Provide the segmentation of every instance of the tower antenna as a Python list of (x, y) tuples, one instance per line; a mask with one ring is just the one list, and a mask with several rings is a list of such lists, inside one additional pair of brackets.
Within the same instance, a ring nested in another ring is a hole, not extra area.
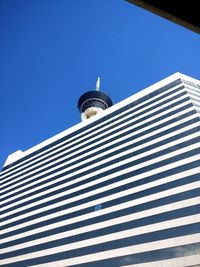
[(100, 89), (100, 77), (97, 78), (96, 87), (96, 91), (99, 91)]

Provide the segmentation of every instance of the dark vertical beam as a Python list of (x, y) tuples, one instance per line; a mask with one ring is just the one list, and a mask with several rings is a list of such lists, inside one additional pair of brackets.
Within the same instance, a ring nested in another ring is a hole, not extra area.
[(199, 8), (199, 4), (197, 0), (183, 1), (173, 0), (125, 0), (127, 1), (138, 6), (158, 15), (178, 24), (193, 31), (197, 33), (200, 33), (200, 17), (198, 13)]

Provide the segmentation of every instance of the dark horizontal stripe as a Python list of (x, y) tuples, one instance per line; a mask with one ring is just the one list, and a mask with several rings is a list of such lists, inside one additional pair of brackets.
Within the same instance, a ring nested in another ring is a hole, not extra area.
[[(139, 234), (133, 237), (129, 237), (123, 238), (123, 234), (121, 239), (117, 240), (106, 240), (102, 243), (94, 244), (84, 247), (63, 252), (61, 252), (27, 260), (25, 261), (21, 261), (21, 266), (27, 266), (37, 264), (42, 264), (48, 262), (55, 261), (72, 258), (100, 252), (109, 250), (122, 248), (152, 242), (178, 237), (190, 235), (194, 234), (199, 233), (200, 229), (200, 223), (195, 223), (186, 225), (152, 232), (151, 233)], [(42, 244), (36, 249), (41, 251), (45, 249)], [(28, 249), (23, 249), (23, 254), (29, 253)], [(16, 250), (16, 252), (12, 252), (12, 257), (18, 255)], [(7, 256), (10, 255), (8, 252)]]
[[(9, 168), (14, 166), (24, 161), (25, 160), (30, 158), (36, 155), (41, 152), (53, 147), (53, 151), (54, 150), (54, 146), (86, 130), (90, 129), (94, 126), (98, 125), (98, 124), (119, 114), (145, 101), (154, 96), (158, 95), (164, 91), (171, 89), (179, 84), (182, 84), (179, 89), (179, 90), (183, 88), (185, 88), (184, 87), (180, 79), (177, 80), (167, 85), (162, 87), (154, 92), (150, 93), (147, 95), (119, 109), (118, 110), (111, 113), (98, 120), (93, 122), (86, 126), (56, 141), (26, 156), (21, 159), (14, 162), (4, 167), (2, 171), (10, 169)], [(148, 103), (149, 104), (155, 102), (155, 99)], [(143, 105), (138, 108), (142, 109), (146, 104)], [(164, 96), (159, 97), (163, 99)], [(172, 95), (172, 92), (168, 93)], [(40, 156), (41, 155), (37, 156), (40, 157)]]
[[(74, 152), (76, 152), (82, 148), (84, 148), (88, 146), (88, 145), (92, 145), (96, 142), (102, 140), (102, 141), (107, 137), (112, 136), (113, 132), (115, 134), (116, 132), (115, 127), (116, 127), (122, 124), (122, 121), (113, 127), (114, 126), (112, 126), (105, 130), (107, 131), (112, 129), (112, 132), (96, 139), (91, 141), (91, 138), (95, 138), (97, 136), (95, 132), (92, 136), (88, 137), (87, 137), (83, 140), (77, 142), (67, 147), (67, 150), (73, 148), (77, 145), (79, 144), (79, 145), (86, 141), (88, 141), (89, 142), (85, 145), (80, 146), (78, 149), (76, 148), (69, 152), (64, 153), (64, 154), (53, 159), (47, 162), (34, 167), (29, 170), (24, 172), (23, 175), (38, 169), (38, 168), (46, 165), (64, 157), (65, 156), (69, 155), (69, 156)], [(128, 121), (130, 122), (129, 126), (134, 125), (143, 121), (147, 119), (152, 118), (162, 112), (169, 110), (169, 109), (181, 104), (190, 99), (189, 98), (188, 95), (186, 98), (182, 99), (171, 105), (144, 117), (133, 122), (132, 121), (133, 119), (138, 117), (138, 115), (134, 115), (131, 117), (127, 119), (125, 119), (123, 123)], [(7, 187), (7, 185), (3, 186), (5, 184), (6, 184), (14, 178), (11, 177), (15, 174), (12, 174), (10, 179), (2, 183), (2, 188), (3, 189)], [(53, 158), (51, 157), (57, 155), (57, 150), (54, 154), (42, 159), (41, 162), (44, 162), (44, 159)], [(59, 164), (61, 164), (68, 161), (72, 158), (74, 158), (74, 156), (72, 156), (60, 162)], [(124, 126), (117, 130), (118, 132), (127, 128), (127, 126)], [(106, 132), (105, 131), (104, 129), (97, 134), (99, 135)], [(15, 179), (21, 176), (23, 174), (19, 174), (15, 176)], [(60, 150), (59, 153), (62, 152), (66, 151), (66, 148)], [(51, 165), (51, 168), (58, 165), (58, 163)], [(42, 170), (45, 171), (50, 168), (49, 166), (45, 168)], [(187, 93), (186, 92), (184, 92), (179, 95), (183, 95)], [(188, 105), (188, 107), (192, 107), (192, 105)], [(34, 174), (38, 174), (37, 170)], [(11, 185), (15, 184), (15, 182), (10, 184)], [(36, 163), (31, 164), (34, 166)], [(153, 108), (150, 109), (153, 110)], [(162, 119), (161, 117), (160, 120)], [(20, 172), (22, 171), (21, 169)]]
[[(134, 212), (138, 212), (165, 205), (176, 202), (196, 197), (200, 195), (200, 189), (198, 188), (186, 191), (182, 193), (179, 193), (162, 198), (152, 201), (134, 206), (131, 211)], [(43, 221), (25, 227), (21, 227), (21, 228), (16, 230), (10, 231), (4, 234), (1, 234), (1, 239), (5, 238), (22, 233), (48, 225), (49, 225), (79, 216), (89, 213), (94, 212), (94, 207), (95, 206), (91, 207), (80, 210), (67, 214), (50, 219), (47, 221)], [(123, 212), (128, 210), (126, 208), (122, 211), (118, 211), (121, 213), (118, 215), (122, 216)]]
[[(33, 207), (29, 209), (25, 209), (19, 213), (19, 215), (24, 214), (27, 212), (31, 211), (47, 206), (57, 203), (64, 200), (69, 199), (76, 196), (81, 195), (87, 192), (90, 192), (100, 187), (102, 188), (105, 186), (105, 182), (102, 187), (101, 184), (97, 184), (78, 191), (70, 194), (67, 191), (81, 185), (85, 184), (87, 185), (88, 183), (87, 178), (86, 180), (67, 186), (63, 189), (63, 188), (50, 193), (51, 194), (45, 194), (45, 191), (48, 188), (44, 188), (40, 191), (44, 191), (43, 195), (39, 197), (22, 203), (18, 205), (17, 204), (18, 199), (13, 200), (16, 204), (16, 205), (12, 207), (5, 210), (4, 209), (4, 213), (14, 210), (21, 207), (24, 207), (29, 204), (34, 203), (35, 203), (40, 200), (45, 199), (49, 196), (54, 195), (56, 195), (65, 191), (66, 191), (66, 195), (53, 200), (46, 203), (40, 204)], [(176, 147), (173, 146), (159, 152), (153, 153), (149, 156), (144, 157), (134, 161), (133, 162), (134, 165), (144, 162), (147, 160), (155, 158), (168, 153), (169, 152), (182, 148), (186, 147), (190, 144), (195, 144), (196, 142), (200, 142), (200, 137), (197, 137), (181, 143), (177, 145), (176, 146)], [(135, 156), (146, 151), (150, 151), (152, 149), (160, 146), (164, 144), (167, 144), (175, 138), (176, 140), (177, 136), (175, 136), (160, 142), (159, 142), (153, 145), (141, 149), (134, 153), (134, 157)], [(120, 161), (133, 156), (133, 152), (122, 157), (117, 158), (114, 163), (120, 162)], [(107, 185), (114, 183), (114, 179), (110, 179), (107, 181)], [(98, 179), (98, 174), (94, 176), (93, 181)], [(108, 164), (102, 165), (105, 167), (112, 163), (110, 162)], [(53, 187), (48, 185), (49, 189)], [(33, 195), (33, 193), (30, 193), (29, 196)], [(6, 216), (4, 220), (8, 219), (11, 217), (6, 218)], [(190, 131), (194, 131), (197, 129), (193, 129)], [(54, 187), (56, 186), (54, 183)], [(130, 183), (129, 185), (126, 186), (130, 186)], [(182, 137), (181, 135), (180, 138)]]
[[(64, 191), (63, 189), (59, 189), (45, 195), (44, 189), (45, 191), (52, 188), (52, 184), (44, 188), (40, 189), (39, 192), (44, 192), (44, 194), (41, 196), (28, 201), (24, 202), (21, 204), (17, 205), (17, 202), (25, 198), (24, 196), (17, 198), (16, 198), (8, 203), (6, 203), (7, 206), (8, 205), (12, 203), (16, 203), (16, 205), (12, 207), (5, 210), (4, 211), (4, 212), (8, 212), (14, 209), (30, 204), (48, 197), (54, 195), (58, 194)], [(175, 135), (169, 138), (146, 147), (142, 149), (140, 149), (134, 152), (134, 156), (144, 152), (155, 148), (165, 144), (169, 144), (171, 142), (179, 139), (192, 134), (196, 132), (200, 131), (200, 127), (195, 127), (195, 128), (177, 135)], [(125, 151), (132, 148), (136, 147), (140, 144), (146, 143), (143, 139), (142, 141), (132, 144), (114, 152), (110, 153), (109, 153), (103, 157), (99, 158), (98, 159), (98, 160), (87, 163), (86, 166), (90, 166), (92, 163), (96, 162), (100, 162), (100, 161), (109, 157)], [(65, 191), (77, 187), (78, 185), (82, 185), (88, 183), (85, 180), (78, 183), (73, 184), (65, 187)], [(45, 181), (40, 183), (36, 186), (40, 186), (48, 183)], [(26, 198), (32, 196), (34, 192), (30, 192), (32, 193), (26, 194)], [(61, 184), (61, 182), (54, 184), (54, 187), (58, 186), (63, 183), (63, 180)], [(66, 197), (66, 196), (62, 198), (58, 198), (57, 202), (67, 198)], [(156, 136), (151, 136), (149, 139), (153, 140)], [(75, 193), (77, 194), (82, 194), (82, 190), (80, 190), (79, 193)], [(0, 207), (5, 207), (5, 204), (2, 204)], [(32, 185), (32, 189), (36, 188)], [(95, 185), (95, 187), (97, 186), (99, 185)], [(35, 190), (34, 193), (36, 194)]]
[[(187, 107), (193, 106), (190, 104), (177, 110), (169, 113), (159, 118), (155, 119), (152, 121), (144, 124), (128, 131), (118, 136), (113, 138), (111, 136), (110, 140), (105, 141), (99, 144), (98, 147), (100, 146), (100, 147), (105, 144), (109, 144), (109, 142), (116, 140), (121, 137), (123, 137), (130, 133), (134, 133), (135, 131), (140, 130), (143, 128), (159, 121), (177, 113), (183, 110)], [(170, 124), (188, 116), (195, 114), (197, 112), (194, 110), (192, 110), (183, 115), (181, 115), (169, 121), (165, 122), (160, 125), (153, 127), (148, 130), (147, 131), (146, 129), (145, 134), (147, 134)], [(65, 166), (58, 168), (55, 170), (51, 170), (47, 173), (40, 176), (32, 180), (33, 181), (37, 181), (42, 178), (46, 177), (48, 175), (54, 174), (66, 168)], [(65, 175), (72, 173), (74, 170), (72, 169), (61, 174), (54, 176), (54, 180)], [(20, 185), (8, 190), (3, 194), (3, 191), (2, 194), (2, 202), (4, 199), (3, 195), (13, 191), (15, 189), (23, 187)], [(133, 136), (131, 137), (133, 138), (137, 138), (141, 136), (143, 136), (144, 133), (140, 133)], [(42, 173), (42, 171), (39, 171), (34, 174), (36, 175)], [(30, 183), (30, 181), (23, 183), (23, 185), (26, 185)], [(27, 179), (32, 177), (32, 175), (30, 175), (25, 178)], [(90, 144), (87, 144), (82, 147), (86, 147)], [(97, 147), (93, 147), (94, 150)], [(11, 194), (9, 198), (12, 196)], [(77, 168), (80, 169), (80, 168), (81, 167)], [(91, 147), (90, 150), (92, 149)], [(17, 183), (19, 182), (18, 180)]]
[[(199, 254), (197, 253), (200, 249), (200, 243), (193, 243), (195, 244), (190, 244), (179, 246), (156, 250), (127, 255), (113, 258), (90, 262), (85, 263), (76, 265), (73, 265), (73, 267), (109, 267), (116, 267), (127, 266), (134, 264), (142, 264), (150, 262), (159, 261), (178, 258), (179, 257), (191, 256), (194, 255), (194, 257)], [(195, 265), (189, 266), (187, 264), (187, 267), (198, 267), (198, 265), (193, 266)], [(66, 266), (66, 267), (70, 267), (72, 265), (68, 266), (70, 265)]]
[[(28, 216), (22, 219), (18, 220), (17, 219), (13, 222), (5, 225), (1, 227), (3, 229), (1, 230), (21, 224), (25, 222), (40, 218), (47, 215), (64, 210), (66, 210), (72, 207), (80, 205), (84, 203), (86, 203), (90, 200), (99, 199), (98, 195), (96, 195), (90, 197), (86, 199), (82, 199), (62, 206), (57, 207), (53, 209), (42, 212), (39, 213), (31, 216)], [(145, 196), (146, 190), (144, 192), (140, 192), (125, 196), (103, 203), (102, 208), (106, 208), (129, 201), (135, 199), (139, 197)], [(71, 214), (72, 215), (68, 214), (66, 215), (71, 216), (67, 218), (69, 218), (75, 217), (75, 214), (77, 214), (76, 216), (90, 212), (91, 212), (91, 209), (85, 208), (87, 209), (80, 210), (76, 212), (72, 212)], [(47, 221), (44, 221), (44, 225), (46, 225), (50, 223), (50, 222), (55, 219), (51, 219)], [(155, 193), (156, 188), (153, 188), (153, 189)], [(173, 162), (173, 159), (171, 159), (171, 162)], [(42, 225), (42, 220), (41, 223)]]

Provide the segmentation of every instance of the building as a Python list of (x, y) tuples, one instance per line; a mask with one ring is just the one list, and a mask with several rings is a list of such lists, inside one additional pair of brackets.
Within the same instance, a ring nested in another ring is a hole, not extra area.
[[(200, 266), (200, 144), (200, 81), (179, 73), (176, 73), (115, 105), (110, 102), (107, 109), (102, 112), (92, 109), (87, 114), (90, 118), (26, 151), (16, 153), (8, 157), (1, 174), (1, 266), (12, 267), (38, 266), (111, 267), (167, 267)], [(83, 108), (83, 98), (78, 108)]]

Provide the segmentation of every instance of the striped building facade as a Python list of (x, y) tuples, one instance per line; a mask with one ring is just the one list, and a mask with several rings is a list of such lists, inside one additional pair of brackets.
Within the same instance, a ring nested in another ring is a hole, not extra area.
[(86, 267), (167, 267), (200, 266), (200, 81), (179, 73), (176, 73), (109, 108), (102, 113), (82, 122), (30, 149), (8, 158), (1, 173), (0, 183), (1, 187), (1, 253), (0, 266), (13, 267), (38, 266), (53, 267), (63, 266)]

